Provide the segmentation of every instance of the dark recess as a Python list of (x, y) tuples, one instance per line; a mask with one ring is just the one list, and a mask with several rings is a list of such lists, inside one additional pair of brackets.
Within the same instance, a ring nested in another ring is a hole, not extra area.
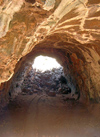
[(33, 4), (34, 2), (35, 4), (35, 0), (25, 0), (25, 1)]

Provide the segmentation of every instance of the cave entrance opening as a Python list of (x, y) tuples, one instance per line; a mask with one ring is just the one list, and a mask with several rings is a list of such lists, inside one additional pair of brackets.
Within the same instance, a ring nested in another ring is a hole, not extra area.
[[(73, 87), (70, 84), (67, 78), (66, 72), (65, 74), (64, 73), (64, 69), (66, 71), (65, 68), (64, 68), (57, 62), (55, 58), (51, 58), (47, 56), (34, 56), (37, 58), (33, 58), (31, 62), (31, 63), (26, 62), (23, 69), (17, 73), (16, 72), (16, 76), (14, 78), (14, 82), (13, 82), (9, 91), (9, 96), (12, 98), (19, 94), (20, 93), (23, 95), (27, 95), (27, 94), (31, 95), (35, 94), (39, 95), (43, 94), (41, 95), (55, 96), (60, 95), (64, 97), (64, 100), (76, 100), (78, 95), (75, 91), (74, 93)], [(60, 62), (59, 58), (57, 58), (59, 62)]]
[(34, 70), (35, 69), (38, 71), (44, 72), (48, 70), (50, 71), (51, 70), (55, 68), (56, 69), (63, 68), (56, 60), (56, 59), (51, 57), (45, 56), (39, 55), (41, 56), (36, 57), (32, 66)]
[(37, 56), (34, 60), (34, 62), (30, 70), (24, 79), (23, 83), (22, 84), (22, 92), (27, 92), (29, 94), (35, 94), (33, 93), (41, 94), (45, 94), (51, 96), (56, 96), (56, 95), (61, 93), (62, 94), (69, 94), (71, 93), (71, 89), (67, 84), (67, 80), (64, 74), (63, 67), (57, 62), (55, 58), (47, 57), (49, 56), (45, 56), (39, 55), (41, 56)]
[(41, 56), (37, 56), (34, 60), (34, 62), (31, 69), (30, 70), (28, 74), (24, 79), (24, 81), (22, 85), (23, 92), (28, 92), (28, 94), (38, 93), (39, 94), (47, 94), (51, 96), (56, 96), (56, 95), (59, 91), (61, 87), (61, 82), (64, 82), (62, 83), (67, 84), (67, 82), (65, 83), (64, 79), (66, 79), (64, 75), (63, 67), (56, 61), (56, 59), (51, 57), (45, 56), (39, 55)]

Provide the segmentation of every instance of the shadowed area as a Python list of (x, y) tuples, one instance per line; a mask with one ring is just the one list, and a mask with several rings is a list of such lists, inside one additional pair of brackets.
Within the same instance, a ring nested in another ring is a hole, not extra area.
[(2, 115), (0, 115), (0, 136), (3, 137), (18, 137), (16, 136), (23, 137), (51, 137), (67, 137), (65, 136), (74, 137), (87, 137), (85, 136), (92, 137), (99, 137), (100, 133), (100, 119), (99, 115), (100, 111), (100, 106), (97, 105), (95, 108), (95, 105), (91, 104), (89, 108), (85, 106), (80, 103), (72, 101), (66, 102), (64, 102), (63, 98), (60, 94), (55, 97), (51, 97), (46, 95), (47, 94), (37, 95), (36, 93), (32, 95), (25, 95), (21, 94), (14, 99), (14, 100), (10, 102), (8, 106), (3, 110)]
[(33, 4), (34, 2), (35, 4), (35, 0), (25, 0), (25, 1)]

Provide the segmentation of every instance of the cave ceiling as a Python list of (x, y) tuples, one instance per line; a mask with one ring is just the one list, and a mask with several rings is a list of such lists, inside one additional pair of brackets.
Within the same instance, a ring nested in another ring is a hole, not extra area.
[[(69, 52), (75, 56), (74, 54), (81, 58), (80, 55), (82, 54), (87, 62), (91, 62), (94, 61), (94, 64), (92, 65), (99, 76), (100, 74), (100, 19), (100, 0), (1, 0), (0, 3), (0, 83), (7, 81), (11, 78), (14, 73), (14, 70), (17, 63), (21, 58), (34, 50), (34, 48), (43, 48), (48, 49), (53, 48)], [(100, 79), (99, 82), (100, 84)]]

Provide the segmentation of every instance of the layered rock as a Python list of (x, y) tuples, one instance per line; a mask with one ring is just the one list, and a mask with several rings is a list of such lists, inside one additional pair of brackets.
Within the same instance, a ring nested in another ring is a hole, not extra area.
[[(99, 40), (100, 34), (100, 1), (98, 0), (51, 0), (18, 0), (4, 0), (6, 1), (1, 0), (0, 5), (0, 82), (2, 83), (9, 80), (13, 76), (15, 72), (20, 70), (21, 63), (22, 63), (29, 59), (29, 57), (32, 61), (37, 54), (46, 54), (51, 56), (55, 56), (60, 63), (61, 63), (64, 68), (65, 73), (69, 84), (73, 89), (80, 90), (82, 96), (87, 99), (93, 99), (99, 101), (100, 97), (100, 45), (100, 38)], [(17, 64), (18, 60), (20, 62)]]

